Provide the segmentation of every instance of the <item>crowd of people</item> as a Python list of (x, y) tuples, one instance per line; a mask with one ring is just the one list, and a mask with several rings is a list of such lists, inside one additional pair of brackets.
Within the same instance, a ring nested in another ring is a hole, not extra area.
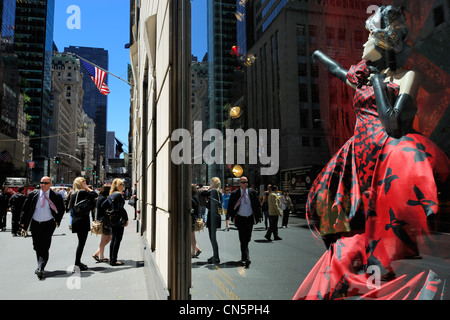
[[(0, 195), (0, 231), (6, 231), (6, 218), (8, 207), (11, 212), (11, 230), (12, 236), (27, 236), (31, 232), (33, 248), (36, 253), (37, 265), (35, 273), (39, 279), (43, 279), (45, 275), (44, 271), (49, 258), (49, 252), (54, 231), (58, 228), (65, 213), (70, 213), (69, 227), (73, 234), (77, 234), (78, 242), (74, 259), (74, 271), (88, 271), (87, 265), (82, 262), (82, 256), (89, 232), (93, 230), (93, 224), (96, 223), (96, 233), (101, 234), (101, 238), (98, 249), (92, 256), (96, 261), (108, 263), (112, 266), (117, 266), (125, 264), (117, 258), (125, 227), (128, 225), (128, 215), (124, 207), (127, 196), (125, 189), (125, 182), (121, 179), (116, 179), (110, 184), (104, 184), (100, 190), (94, 190), (86, 181), (84, 177), (78, 177), (74, 180), (72, 188), (52, 188), (51, 177), (43, 176), (38, 187), (26, 195), (24, 187), (18, 188), (18, 192), (11, 196), (5, 188)], [(105, 258), (105, 247), (110, 244), (109, 258)], [(136, 192), (130, 198), (135, 200)]]
[(261, 197), (255, 188), (249, 188), (247, 177), (242, 176), (239, 181), (239, 187), (232, 190), (232, 186), (226, 185), (222, 190), (220, 178), (216, 177), (212, 178), (208, 187), (198, 184), (192, 184), (192, 206), (191, 215), (192, 221), (191, 252), (192, 258), (197, 258), (202, 252), (196, 240), (195, 232), (201, 230), (203, 225), (207, 227), (213, 252), (213, 256), (207, 259), (208, 264), (219, 264), (220, 260), (216, 232), (222, 228), (222, 215), (226, 223), (225, 232), (229, 231), (230, 221), (234, 224), (238, 231), (241, 255), (241, 264), (248, 269), (251, 263), (248, 245), (252, 237), (253, 226), (264, 219), (266, 231), (265, 237), (269, 242), (273, 233), (274, 240), (283, 240), (278, 234), (278, 219), (282, 216), (282, 228), (288, 228), (289, 215), (293, 208), (293, 203), (287, 191), (280, 194), (276, 185), (268, 185), (265, 193)]

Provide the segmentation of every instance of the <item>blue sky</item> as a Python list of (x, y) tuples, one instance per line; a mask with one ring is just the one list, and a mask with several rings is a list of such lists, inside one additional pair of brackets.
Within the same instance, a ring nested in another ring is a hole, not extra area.
[[(127, 66), (129, 62), (129, 50), (124, 48), (125, 43), (129, 43), (129, 0), (56, 0), (54, 31), (54, 41), (61, 53), (69, 45), (104, 48), (109, 51), (109, 72), (127, 80)], [(111, 92), (108, 98), (107, 131), (115, 131), (117, 138), (128, 145), (130, 94), (130, 87), (127, 83), (108, 75), (108, 85)], [(80, 29), (69, 29), (66, 22), (73, 14), (66, 11), (72, 4), (80, 7)]]
[[(109, 51), (109, 71), (123, 79), (127, 79), (127, 65), (129, 61), (129, 50), (124, 48), (125, 44), (129, 42), (129, 0), (56, 0), (54, 32), (54, 41), (60, 51), (64, 51), (64, 47), (73, 46), (80, 46), (104, 48)], [(108, 85), (111, 92), (108, 99), (107, 130), (115, 132), (117, 138), (128, 145), (130, 94), (130, 86), (114, 77), (108, 75)], [(207, 51), (206, 0), (192, 0), (192, 53), (201, 60)], [(66, 22), (72, 17), (73, 13), (67, 13), (68, 8), (73, 5), (80, 7), (80, 29), (69, 29)], [(125, 145), (124, 150), (128, 151)]]

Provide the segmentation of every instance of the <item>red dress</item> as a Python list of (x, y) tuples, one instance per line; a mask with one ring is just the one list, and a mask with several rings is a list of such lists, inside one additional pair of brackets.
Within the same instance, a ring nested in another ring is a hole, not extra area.
[[(399, 266), (398, 260), (406, 258), (418, 258), (422, 254), (429, 254), (428, 249), (434, 247), (427, 220), (439, 214), (438, 186), (445, 186), (450, 169), (450, 162), (444, 153), (427, 138), (417, 133), (412, 133), (397, 139), (389, 137), (378, 118), (373, 87), (366, 82), (369, 72), (364, 60), (349, 69), (347, 79), (357, 86), (353, 104), (357, 119), (354, 134), (332, 158), (316, 179), (309, 193), (306, 208), (307, 217), (319, 219), (319, 231), (321, 235), (340, 234), (340, 238), (331, 245), (305, 279), (293, 299), (333, 299), (354, 296), (371, 299), (398, 299), (437, 298), (444, 282), (433, 270), (424, 269), (417, 273)], [(396, 83), (388, 83), (388, 90), (394, 97), (398, 95), (399, 87)]]

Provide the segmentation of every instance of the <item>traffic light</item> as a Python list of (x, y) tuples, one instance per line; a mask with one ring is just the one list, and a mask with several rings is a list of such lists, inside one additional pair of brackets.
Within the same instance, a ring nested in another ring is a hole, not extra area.
[(56, 164), (59, 164), (60, 162), (60, 157), (59, 156), (55, 156), (55, 160), (54, 158)]

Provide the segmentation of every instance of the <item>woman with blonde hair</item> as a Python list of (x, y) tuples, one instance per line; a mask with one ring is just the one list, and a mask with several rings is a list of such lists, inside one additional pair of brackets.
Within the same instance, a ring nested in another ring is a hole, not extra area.
[(85, 264), (81, 263), (81, 258), (87, 238), (88, 234), (91, 229), (91, 222), (89, 218), (89, 213), (93, 213), (92, 211), (95, 207), (96, 200), (97, 196), (96, 192), (89, 188), (84, 177), (77, 177), (73, 183), (74, 192), (71, 197), (70, 202), (71, 202), (70, 207), (73, 208), (72, 233), (76, 233), (78, 238), (78, 245), (76, 250), (75, 265), (82, 271), (89, 269)]
[(124, 231), (124, 227), (128, 225), (128, 216), (124, 207), (125, 203), (123, 192), (125, 187), (123, 179), (116, 178), (113, 182), (111, 186), (110, 194), (106, 200), (102, 203), (101, 208), (107, 212), (104, 221), (104, 225), (111, 228), (112, 236), (110, 246), (110, 265), (114, 266), (123, 265), (124, 263), (117, 260), (118, 253), (123, 236)]
[(202, 191), (202, 195), (207, 197), (208, 199), (206, 206), (208, 210), (207, 216), (207, 220), (206, 225), (209, 231), (209, 235), (213, 250), (213, 256), (208, 259), (208, 263), (216, 264), (220, 263), (219, 254), (219, 250), (217, 241), (216, 234), (217, 229), (221, 228), (221, 217), (218, 212), (218, 208), (221, 207), (222, 199), (221, 186), (221, 182), (218, 177), (214, 177), (211, 179), (210, 186), (206, 190)]
[(100, 190), (96, 205), (97, 207), (96, 216), (96, 220), (102, 222), (102, 233), (100, 242), (98, 250), (94, 253), (93, 258), (98, 262), (110, 262), (110, 260), (104, 257), (104, 249), (108, 243), (109, 244), (111, 240), (111, 236), (112, 232), (110, 227), (106, 226), (104, 222), (106, 212), (101, 206), (104, 201), (106, 200), (110, 193), (111, 186), (104, 184)]

